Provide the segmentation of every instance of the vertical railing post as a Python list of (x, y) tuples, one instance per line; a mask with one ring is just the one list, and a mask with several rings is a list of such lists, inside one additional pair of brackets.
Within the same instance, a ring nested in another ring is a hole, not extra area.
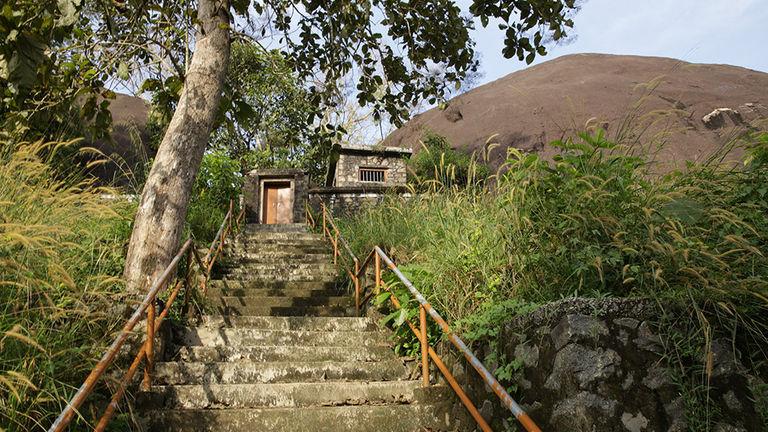
[(147, 392), (151, 390), (154, 361), (155, 312), (155, 299), (153, 299), (148, 306), (147, 313), (146, 331), (147, 335), (146, 343), (146, 361), (142, 385), (142, 390)]
[(325, 227), (326, 227), (326, 207), (324, 203), (322, 205), (322, 219), (323, 219), (322, 223), (322, 227), (323, 237), (326, 238), (327, 238)]
[(375, 262), (375, 291), (377, 295), (379, 294), (381, 285), (381, 261), (380, 257), (378, 253), (374, 252), (375, 258), (374, 256)]
[(360, 263), (356, 258), (354, 261), (355, 266), (353, 282), (354, 282), (355, 294), (356, 317), (361, 315), (360, 298), (360, 292), (361, 288), (360, 283), (360, 274), (359, 276), (360, 268)]
[(428, 355), (429, 345), (427, 331), (427, 316), (426, 309), (420, 305), (420, 336), (422, 370), (422, 375), (423, 387), (428, 387), (430, 383), (429, 380), (429, 353)]
[(339, 233), (338, 230), (335, 230), (334, 235), (333, 245), (334, 247), (334, 265), (338, 264), (337, 263), (337, 259), (339, 251), (338, 250)]
[(185, 294), (184, 301), (182, 309), (182, 314), (187, 315), (189, 311), (189, 305), (191, 301), (191, 279), (193, 266), (193, 262), (195, 258), (193, 249), (194, 245), (189, 249), (187, 260), (187, 268), (185, 273), (184, 286)]

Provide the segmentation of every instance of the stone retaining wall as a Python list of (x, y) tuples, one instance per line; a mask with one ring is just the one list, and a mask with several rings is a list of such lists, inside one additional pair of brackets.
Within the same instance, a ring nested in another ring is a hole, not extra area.
[[(570, 299), (545, 306), (529, 316), (522, 317), (504, 328), (500, 340), (505, 341), (502, 351), (507, 358), (519, 361), (520, 367), (513, 380), (518, 390), (512, 394), (543, 430), (578, 432), (607, 431), (648, 432), (653, 431), (680, 432), (690, 430), (686, 417), (686, 400), (662, 356), (664, 351), (663, 342), (655, 330), (660, 315), (654, 304), (638, 300), (616, 299), (605, 300), (583, 299)], [(760, 378), (749, 375), (739, 360), (739, 354), (728, 341), (716, 340), (712, 342), (711, 409), (720, 411), (722, 420), (711, 430), (720, 432), (760, 431), (765, 430), (754, 404), (755, 397), (750, 392), (748, 382)], [(442, 352), (451, 351), (447, 359), (455, 375), (485, 417), (496, 430), (513, 430), (510, 425), (515, 422), (509, 411), (501, 407), (497, 397), (473, 369), (452, 350), (442, 346)], [(488, 344), (475, 348), (481, 362), (489, 352)], [(453, 410), (456, 418), (467, 412), (458, 400)], [(497, 365), (485, 364), (493, 372)]]
[(368, 208), (380, 203), (387, 194), (399, 194), (405, 196), (411, 196), (406, 188), (372, 186), (368, 187), (357, 187), (342, 187), (314, 188), (309, 191), (309, 205), (314, 214), (319, 214), (321, 210), (321, 204), (325, 204), (335, 217), (343, 217), (352, 216)]

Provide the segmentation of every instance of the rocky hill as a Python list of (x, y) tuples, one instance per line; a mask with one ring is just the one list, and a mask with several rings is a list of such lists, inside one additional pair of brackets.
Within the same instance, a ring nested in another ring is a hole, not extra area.
[(640, 142), (655, 148), (657, 144), (665, 144), (656, 157), (660, 163), (676, 165), (685, 160), (703, 160), (736, 135), (750, 128), (765, 129), (768, 112), (768, 74), (739, 67), (724, 65), (694, 64), (667, 58), (589, 54), (581, 54), (561, 57), (511, 74), (472, 90), (450, 101), (445, 109), (434, 108), (417, 116), (385, 139), (383, 145), (409, 147), (418, 152), (420, 139), (427, 130), (446, 136), (454, 147), (468, 151), (481, 151), (490, 138), (501, 146), (491, 153), (489, 161), (495, 167), (504, 161), (507, 146), (551, 156), (553, 149), (547, 144), (589, 127), (603, 127), (611, 137), (628, 144)]

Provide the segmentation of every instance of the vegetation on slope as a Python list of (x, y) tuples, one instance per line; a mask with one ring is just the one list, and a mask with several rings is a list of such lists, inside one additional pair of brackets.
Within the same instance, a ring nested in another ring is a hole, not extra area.
[[(689, 321), (685, 338), (700, 354), (667, 353), (690, 356), (677, 364), (697, 363), (714, 337), (732, 338), (753, 368), (764, 368), (768, 357), (768, 256), (768, 136), (756, 137), (750, 143), (744, 167), (721, 166), (715, 163), (688, 166), (686, 171), (659, 177), (650, 176), (648, 159), (608, 141), (600, 133), (556, 144), (562, 153), (550, 164), (535, 155), (512, 151), (493, 188), (445, 188), (404, 200), (395, 196), (353, 219), (339, 221), (345, 236), (361, 257), (374, 245), (383, 245), (405, 273), (443, 315), (451, 320), (469, 340), (493, 335), (516, 314), (539, 304), (573, 296), (600, 297), (645, 297), (657, 299), (680, 310)], [(706, 388), (706, 375), (686, 368), (680, 371), (690, 387)], [(707, 397), (705, 389), (693, 397)]]
[(0, 426), (14, 431), (45, 430), (104, 351), (119, 316), (110, 312), (121, 289), (119, 277), (122, 271), (125, 245), (129, 234), (133, 206), (104, 198), (113, 192), (73, 178), (60, 178), (49, 163), (67, 144), (39, 143), (4, 144), (0, 151)]

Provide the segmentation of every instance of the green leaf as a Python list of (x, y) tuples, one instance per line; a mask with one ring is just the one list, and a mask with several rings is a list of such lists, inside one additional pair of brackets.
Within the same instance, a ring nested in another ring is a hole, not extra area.
[(70, 26), (76, 23), (79, 15), (78, 8), (80, 5), (80, 0), (58, 0), (57, 5), (61, 15), (56, 21), (56, 27), (65, 27)]
[(407, 318), (407, 311), (405, 308), (401, 308), (397, 317), (394, 322), (395, 326), (399, 327), (400, 326), (404, 323)]
[(128, 65), (124, 62), (120, 62), (120, 63), (117, 70), (117, 75), (119, 79), (126, 81), (130, 78), (130, 75)]
[(375, 297), (374, 302), (377, 305), (381, 305), (390, 298), (391, 294), (389, 291), (383, 291)]

